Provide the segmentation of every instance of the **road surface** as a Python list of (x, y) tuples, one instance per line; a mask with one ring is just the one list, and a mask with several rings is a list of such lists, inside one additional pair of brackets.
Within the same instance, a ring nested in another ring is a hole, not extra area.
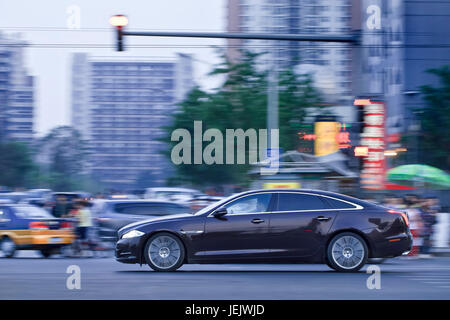
[[(450, 257), (437, 257), (422, 260), (410, 260), (403, 258), (392, 259), (381, 265), (381, 289), (368, 289), (367, 280), (371, 274), (366, 273), (367, 266), (355, 274), (336, 273), (324, 265), (185, 265), (178, 272), (167, 273), (154, 272), (147, 266), (119, 264), (112, 258), (78, 258), (68, 259), (55, 256), (49, 259), (41, 258), (33, 252), (22, 252), (14, 259), (0, 258), (0, 299), (195, 299), (316, 299), (450, 299)], [(67, 286), (67, 280), (72, 274), (65, 273), (70, 265), (78, 265), (81, 274), (80, 279), (81, 288), (69, 290)]]

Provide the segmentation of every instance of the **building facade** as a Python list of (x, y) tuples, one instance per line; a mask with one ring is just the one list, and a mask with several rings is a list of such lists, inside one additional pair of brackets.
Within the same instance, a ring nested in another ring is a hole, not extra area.
[(166, 157), (159, 153), (167, 147), (158, 140), (163, 134), (161, 127), (169, 123), (171, 114), (177, 110), (177, 105), (194, 85), (191, 59), (190, 55), (180, 54), (175, 59), (157, 60), (146, 58), (127, 58), (93, 57), (83, 53), (77, 53), (73, 55), (72, 74), (72, 125), (81, 132), (83, 138), (88, 141), (90, 148), (90, 169), (92, 176), (105, 185), (113, 188), (124, 189), (134, 188), (136, 182), (142, 174), (149, 173), (155, 177), (154, 184), (162, 184), (171, 166)]
[(0, 140), (7, 141), (15, 141), (31, 143), (33, 139), (34, 107), (34, 77), (29, 75), (25, 66), (24, 53), (27, 43), (17, 37), (10, 37), (0, 34)]
[[(227, 28), (229, 32), (256, 33), (298, 34), (348, 34), (351, 30), (351, 14), (352, 4), (350, 0), (227, 0)], [(238, 59), (241, 49), (253, 52), (264, 53), (260, 58), (261, 65), (270, 68), (275, 66), (280, 69), (293, 68), (302, 73), (316, 73), (316, 79), (324, 89), (326, 95), (333, 95), (333, 102), (343, 102), (351, 99), (351, 52), (349, 44), (261, 40), (244, 40), (228, 39), (228, 57), (233, 60)]]

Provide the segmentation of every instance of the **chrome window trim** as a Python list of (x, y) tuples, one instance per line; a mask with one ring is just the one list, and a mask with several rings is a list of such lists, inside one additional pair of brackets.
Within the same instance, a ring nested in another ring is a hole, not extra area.
[(273, 193), (289, 193), (300, 194), (313, 195), (319, 197), (323, 197), (347, 203), (355, 207), (353, 208), (345, 208), (337, 209), (339, 208), (321, 209), (301, 210), (279, 211), (272, 211), (272, 213), (281, 213), (302, 212), (308, 212), (329, 211), (341, 211), (346, 210), (344, 211), (353, 210), (361, 210), (365, 208), (362, 206), (349, 201), (330, 196), (314, 193), (305, 192), (285, 191), (277, 191)]
[(355, 207), (353, 208), (345, 208), (337, 209), (339, 208), (321, 209), (302, 210), (280, 211), (257, 212), (253, 213), (240, 213), (232, 214), (229, 216), (246, 215), (262, 214), (277, 213), (281, 213), (304, 212), (308, 212), (331, 211), (347, 211), (360, 210), (364, 209), (364, 207), (349, 201), (330, 196), (321, 194), (307, 192), (295, 191), (261, 191), (255, 193), (243, 195), (237, 198), (231, 200), (225, 203), (221, 206), (212, 210), (210, 214), (206, 217), (213, 217), (212, 214), (218, 209), (228, 204), (233, 201), (235, 201), (243, 197), (260, 194), (265, 193), (269, 193), (273, 195), (275, 194), (286, 193), (302, 194), (311, 195), (315, 196), (328, 198), (339, 201), (347, 203)]

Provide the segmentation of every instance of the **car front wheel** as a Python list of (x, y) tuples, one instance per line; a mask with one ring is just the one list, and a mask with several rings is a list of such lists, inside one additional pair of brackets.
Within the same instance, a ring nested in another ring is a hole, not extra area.
[(185, 249), (180, 239), (172, 234), (163, 232), (165, 233), (158, 233), (152, 236), (147, 242), (144, 251), (145, 258), (148, 265), (155, 271), (173, 271), (182, 266), (185, 255)]
[(345, 232), (335, 236), (330, 242), (327, 249), (327, 253), (328, 265), (337, 271), (344, 272), (355, 272), (362, 268), (367, 261), (368, 257), (368, 247), (364, 240), (357, 234), (349, 232)]

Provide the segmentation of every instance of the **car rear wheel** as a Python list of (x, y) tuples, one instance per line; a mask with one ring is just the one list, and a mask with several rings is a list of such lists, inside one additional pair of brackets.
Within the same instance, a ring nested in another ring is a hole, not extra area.
[(367, 261), (368, 257), (368, 247), (364, 240), (357, 234), (349, 232), (345, 232), (335, 236), (328, 245), (327, 252), (328, 265), (337, 271), (344, 272), (355, 272), (362, 268)]
[(8, 237), (4, 237), (4, 238), (0, 240), (0, 248), (3, 254), (6, 258), (12, 258), (14, 255), (16, 250), (16, 246), (13, 240), (12, 240)]
[(185, 250), (181, 240), (177, 237), (169, 233), (158, 233), (153, 236), (147, 241), (144, 252), (145, 258), (148, 265), (155, 271), (173, 271), (179, 268), (183, 263), (185, 255)]

